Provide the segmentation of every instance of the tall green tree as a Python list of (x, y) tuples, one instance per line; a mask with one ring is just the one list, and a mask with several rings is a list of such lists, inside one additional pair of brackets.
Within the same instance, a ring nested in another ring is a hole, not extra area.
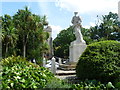
[(101, 19), (97, 20), (101, 23), (97, 23), (96, 26), (90, 28), (90, 33), (91, 35), (90, 34), (91, 39), (99, 41), (97, 40), (120, 40), (120, 27), (119, 29), (120, 22), (118, 20), (118, 15), (115, 13), (109, 12), (109, 14), (107, 15), (103, 15)]
[(84, 39), (87, 45), (94, 42), (91, 38), (90, 36), (91, 34), (90, 33), (90, 29), (87, 29), (83, 27), (81, 29), (82, 36), (83, 34), (83, 39)]
[(57, 36), (54, 40), (53, 42), (54, 48), (54, 52), (55, 56), (63, 58), (68, 58), (69, 54), (69, 48), (70, 44), (74, 39), (75, 41), (75, 35), (73, 34), (74, 30), (73, 32), (73, 27), (70, 27), (65, 30), (62, 30)]
[[(25, 7), (25, 10), (18, 10), (18, 11), (13, 17), (14, 22), (15, 26), (16, 29), (18, 30), (19, 38), (22, 42), (23, 56), (26, 57), (27, 45), (28, 44), (31, 42), (34, 42), (32, 45), (33, 45), (33, 49), (35, 47), (34, 44), (35, 39), (39, 39), (38, 38), (40, 39), (37, 41), (35, 41), (41, 43), (42, 46), (43, 44), (46, 39), (46, 35), (43, 30), (44, 29), (44, 25), (46, 25), (46, 16), (41, 17), (37, 15), (33, 14), (29, 11), (27, 7)], [(33, 41), (30, 40), (30, 38), (33, 38)], [(41, 52), (43, 50), (43, 46), (42, 48)], [(40, 45), (39, 49), (41, 47)]]
[(29, 57), (27, 58), (32, 58), (39, 59), (39, 58), (44, 56), (42, 55), (48, 51), (48, 44), (46, 43), (46, 39), (47, 40), (49, 35), (48, 34), (47, 32), (44, 32), (44, 25), (46, 25), (46, 17), (45, 16), (41, 17), (37, 15), (33, 15), (34, 17), (33, 18), (35, 22), (36, 27), (35, 28), (36, 30), (29, 34), (28, 45), (28, 49), (27, 49)]
[(44, 26), (47, 25), (46, 18), (46, 16), (41, 16), (33, 14), (31, 14), (33, 13), (29, 11), (27, 7), (25, 7), (25, 10), (18, 10), (18, 12), (13, 16), (13, 20), (15, 25), (16, 30), (17, 29), (19, 37), (19, 42), (18, 40), (17, 47), (21, 50), (17, 53), (21, 54), (19, 55), (23, 54), (23, 57), (28, 57), (26, 58), (31, 59), (35, 58), (36, 60), (40, 60), (41, 58), (42, 56), (43, 58), (44, 53), (46, 53), (48, 49), (48, 45), (47, 45), (46, 41), (48, 37), (48, 33), (46, 32), (44, 32)]
[(17, 38), (18, 40), (17, 36), (14, 26), (13, 20), (11, 16), (6, 14), (3, 16), (2, 17), (2, 51), (3, 57), (7, 57), (9, 55), (15, 54), (14, 55), (16, 54), (15, 46), (16, 48)]
[(27, 56), (26, 55), (26, 47), (29, 35), (29, 33), (33, 30), (35, 30), (33, 28), (35, 27), (34, 24), (32, 17), (32, 15), (30, 11), (29, 11), (27, 7), (25, 7), (25, 10), (18, 10), (18, 11), (13, 17), (14, 22), (15, 26), (15, 27), (18, 31), (19, 37), (22, 38), (22, 42), (23, 48), (22, 46), (23, 50), (23, 57)]

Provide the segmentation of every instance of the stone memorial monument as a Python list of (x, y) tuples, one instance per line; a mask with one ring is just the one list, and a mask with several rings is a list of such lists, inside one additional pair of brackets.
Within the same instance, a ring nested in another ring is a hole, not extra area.
[(87, 47), (86, 43), (83, 39), (83, 37), (81, 31), (81, 26), (82, 28), (81, 22), (82, 22), (80, 17), (76, 15), (78, 14), (78, 12), (74, 12), (75, 16), (73, 16), (72, 21), (71, 21), (73, 25), (74, 31), (74, 32), (76, 39), (75, 41), (71, 42), (69, 49), (70, 50), (69, 53), (69, 63), (74, 64), (72, 63), (76, 64), (78, 62), (79, 58), (86, 48)]
[(44, 30), (49, 33), (49, 39), (48, 37), (47, 42), (49, 46), (50, 47), (49, 52), (47, 56), (49, 57), (47, 58), (51, 58), (53, 55), (53, 50), (52, 37), (52, 28), (51, 27), (47, 25), (47, 26)]
[(120, 0), (118, 3), (118, 16), (119, 16), (118, 20), (120, 21)]
[(76, 65), (80, 57), (86, 48), (87, 47), (86, 43), (83, 39), (83, 37), (81, 31), (81, 27), (82, 27), (81, 23), (82, 21), (78, 15), (77, 17), (78, 12), (74, 12), (75, 16), (73, 16), (72, 21), (71, 21), (73, 25), (74, 32), (76, 39), (75, 41), (71, 42), (69, 49), (69, 61), (65, 64), (60, 65), (60, 69), (68, 70), (72, 70), (76, 68)]

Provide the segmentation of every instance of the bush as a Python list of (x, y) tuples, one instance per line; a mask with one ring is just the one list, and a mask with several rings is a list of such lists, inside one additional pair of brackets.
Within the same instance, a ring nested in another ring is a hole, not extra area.
[(120, 82), (117, 82), (115, 85), (116, 88), (120, 89)]
[(78, 84), (74, 84), (70, 87), (77, 90), (110, 90), (108, 89), (113, 90), (114, 90), (115, 87), (113, 86), (111, 82), (105, 83), (107, 84), (102, 84), (102, 83), (95, 80), (84, 80), (86, 81), (82, 81)]
[(8, 66), (11, 67), (15, 65), (16, 64), (27, 64), (28, 62), (26, 59), (19, 56), (15, 57), (16, 56), (13, 56), (9, 57), (4, 59), (3, 58), (1, 63), (3, 67), (4, 66)]
[(52, 79), (47, 82), (49, 83), (47, 83), (45, 88), (70, 88), (71, 87), (70, 84), (68, 84), (64, 81), (54, 77)]
[(81, 79), (96, 79), (102, 81), (107, 82), (111, 81), (112, 82), (116, 80), (120, 77), (120, 68), (119, 70), (120, 66), (120, 43), (116, 41), (102, 41), (98, 42), (88, 45), (85, 51), (80, 58), (77, 64), (76, 69), (77, 77), (79, 77)]
[[(49, 80), (50, 79), (53, 77), (54, 77), (52, 73), (50, 72), (49, 71), (49, 70), (43, 67), (41, 67), (38, 65), (34, 65), (24, 60), (23, 60), (19, 57), (10, 57), (5, 59), (1, 62), (5, 62), (1, 64), (3, 64), (2, 80), (2, 85), (3, 89), (7, 88), (14, 89), (31, 88), (42, 88), (46, 86), (46, 84)], [(11, 61), (12, 59), (10, 58), (14, 58), (13, 62)], [(20, 62), (19, 63), (18, 58), (20, 58)], [(13, 65), (9, 66), (10, 64), (11, 62), (12, 64)], [(8, 63), (9, 61), (10, 63)], [(13, 64), (14, 62), (14, 66)]]

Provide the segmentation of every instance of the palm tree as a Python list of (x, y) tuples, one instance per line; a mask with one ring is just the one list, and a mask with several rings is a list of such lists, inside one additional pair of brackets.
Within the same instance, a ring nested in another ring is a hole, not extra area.
[[(43, 42), (45, 41), (46, 37), (46, 35), (44, 31), (43, 32), (44, 26), (46, 23), (46, 16), (42, 17), (39, 16), (31, 13), (28, 9), (29, 8), (25, 7), (25, 10), (18, 10), (18, 12), (13, 16), (14, 24), (15, 22), (15, 27), (18, 31), (19, 37), (21, 38), (23, 47), (22, 46), (23, 50), (23, 57), (26, 57), (26, 53), (27, 49), (26, 48), (27, 44), (28, 44), (32, 43), (32, 48), (29, 49), (33, 49), (37, 47), (34, 46), (34, 43), (31, 42), (35, 41), (39, 43), (38, 44), (37, 46), (41, 45), (39, 48), (41, 48), (41, 46), (43, 47)], [(29, 46), (29, 44), (27, 48), (31, 47)], [(40, 52), (44, 49), (42, 48), (42, 50)], [(31, 41), (32, 40), (34, 41)]]
[[(17, 36), (15, 32), (15, 30), (11, 16), (7, 15), (4, 15), (2, 18), (2, 39), (3, 51), (3, 55), (4, 53), (6, 58), (9, 53), (10, 55), (10, 49), (11, 49), (15, 48), (17, 40)], [(13, 53), (13, 51), (16, 49), (12, 50), (12, 55)], [(4, 50), (5, 48), (5, 52)]]
[[(29, 45), (28, 49), (30, 47), (33, 49), (30, 49), (29, 53), (34, 52), (30, 55), (33, 57), (37, 57), (35, 58), (40, 57), (44, 56), (43, 55), (43, 53), (47, 52), (48, 48), (48, 46), (45, 41), (48, 39), (48, 33), (46, 32), (44, 32), (44, 25), (46, 25), (46, 20), (45, 16), (41, 17), (37, 15), (33, 15), (33, 19), (35, 23), (34, 24), (34, 31), (31, 33), (30, 34), (29, 40), (30, 38), (29, 43), (28, 47)], [(34, 53), (36, 54), (33, 54)]]
[(35, 26), (33, 26), (34, 24), (31, 12), (29, 11), (27, 7), (25, 7), (25, 10), (18, 10), (18, 11), (13, 17), (14, 22), (15, 26), (15, 27), (18, 31), (19, 36), (22, 40), (23, 50), (23, 57), (26, 57), (26, 47), (29, 35), (29, 34), (33, 29)]

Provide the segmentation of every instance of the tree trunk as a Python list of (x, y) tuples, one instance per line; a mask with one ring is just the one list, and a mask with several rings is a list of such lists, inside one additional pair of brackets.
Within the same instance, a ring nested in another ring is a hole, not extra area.
[(26, 48), (28, 35), (23, 35), (23, 56), (25, 59), (26, 55)]
[(24, 42), (23, 47), (23, 56), (25, 59), (26, 55), (26, 44)]
[(5, 56), (6, 57), (8, 53), (8, 42), (6, 45)]
[(25, 35), (23, 35), (23, 56), (25, 59), (26, 55), (26, 44), (25, 39)]

